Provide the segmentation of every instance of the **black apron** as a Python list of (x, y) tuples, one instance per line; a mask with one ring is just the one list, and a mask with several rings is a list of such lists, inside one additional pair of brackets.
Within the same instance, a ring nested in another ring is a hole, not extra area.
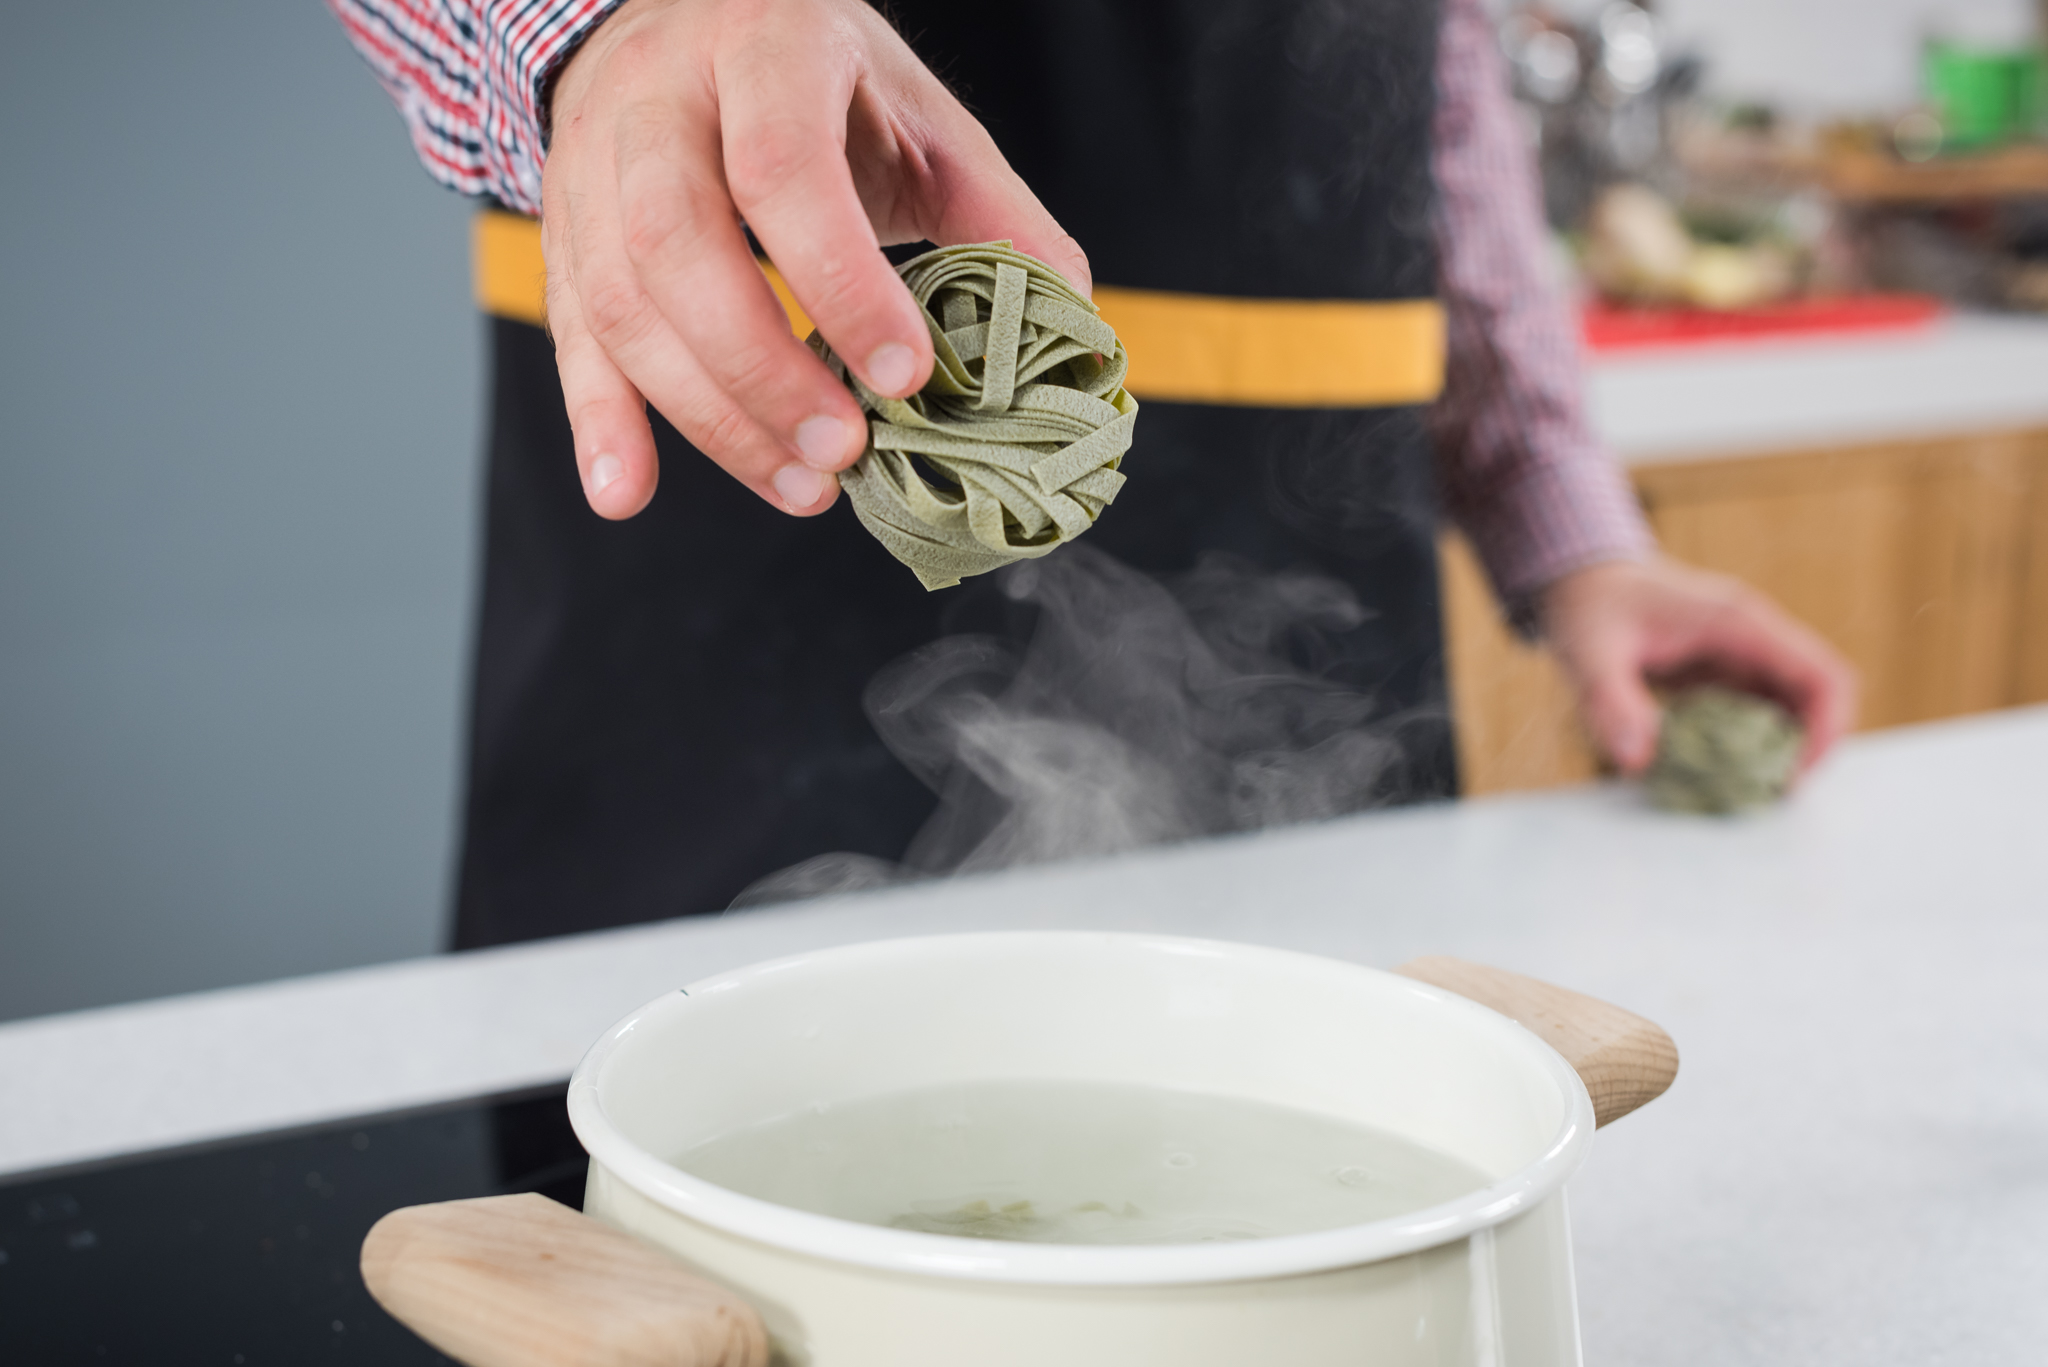
[[(550, 344), (536, 326), (495, 318), (485, 552), (455, 944), (471, 947), (718, 910), (762, 875), (829, 850), (898, 858), (935, 802), (879, 741), (862, 708), (862, 689), (882, 666), (943, 634), (1029, 629), (987, 578), (930, 595), (859, 526), (844, 500), (823, 517), (794, 520), (766, 505), (655, 418), (662, 484), (650, 508), (623, 524), (601, 520), (584, 504)], [(1099, 284), (1255, 299), (1415, 300), (1435, 293), (1429, 160), (1437, 11), (1427, 0), (1041, 0), (1031, 5), (959, 5), (956, 0), (895, 0), (889, 12), (923, 57), (983, 120), (1016, 169), (1087, 251)], [(1409, 716), (1406, 798), (1451, 795), (1455, 780), (1441, 652), (1432, 461), (1421, 408), (1278, 409), (1157, 402), (1144, 399), (1125, 489), (1085, 541), (1144, 571), (1171, 575), (1220, 550), (1270, 569), (1309, 569), (1344, 581), (1368, 609), (1367, 621), (1327, 643), (1314, 668)]]

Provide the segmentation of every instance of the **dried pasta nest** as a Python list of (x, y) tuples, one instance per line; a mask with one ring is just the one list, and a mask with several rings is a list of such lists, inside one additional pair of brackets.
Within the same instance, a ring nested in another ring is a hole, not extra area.
[(897, 268), (926, 315), (937, 357), (932, 377), (919, 393), (901, 401), (878, 396), (861, 383), (815, 332), (809, 343), (856, 395), (870, 416), (868, 447), (841, 481), (862, 524), (932, 590), (1019, 560), (1042, 556), (1087, 530), (1126, 482), (1119, 466), (1131, 443), (1138, 404), (1123, 388), (1128, 356), (1093, 304), (1047, 265), (1001, 241), (936, 249)]
[(1767, 805), (1784, 795), (1794, 777), (1805, 738), (1804, 729), (1790, 713), (1771, 700), (1719, 687), (1703, 685), (1672, 700), (1666, 709), (1657, 752), (1646, 778), (1651, 801), (1666, 810), (1726, 815)]

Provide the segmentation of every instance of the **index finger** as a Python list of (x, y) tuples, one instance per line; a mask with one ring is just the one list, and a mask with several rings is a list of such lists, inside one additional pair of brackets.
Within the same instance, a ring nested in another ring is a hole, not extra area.
[(717, 72), (724, 170), (733, 202), (824, 337), (869, 388), (888, 397), (905, 397), (918, 389), (929, 375), (934, 360), (928, 326), (921, 311), (881, 252), (879, 241), (855, 187), (843, 142), (856, 77), (851, 57), (815, 40), (752, 46)]

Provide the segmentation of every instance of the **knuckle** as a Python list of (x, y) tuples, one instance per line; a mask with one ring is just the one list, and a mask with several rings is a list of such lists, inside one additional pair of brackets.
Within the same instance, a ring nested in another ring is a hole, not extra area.
[(636, 282), (629, 279), (613, 279), (597, 283), (579, 292), (579, 302), (587, 328), (610, 347), (633, 340), (646, 331), (649, 307)]
[(756, 204), (771, 198), (805, 170), (816, 156), (823, 138), (806, 123), (790, 118), (771, 118), (751, 128), (725, 148), (725, 171), (733, 196), (743, 204)]
[(779, 347), (756, 340), (735, 345), (720, 358), (720, 377), (728, 388), (736, 393), (763, 395), (777, 388), (786, 373)]
[(566, 406), (572, 431), (585, 432), (610, 429), (629, 416), (627, 406), (608, 394), (588, 394), (574, 392), (580, 387), (565, 377)]
[(757, 436), (753, 423), (739, 408), (727, 403), (703, 404), (684, 430), (692, 444), (721, 464), (731, 466), (757, 442)]
[(622, 230), (623, 244), (628, 258), (636, 264), (644, 266), (669, 254), (684, 235), (684, 221), (679, 206), (670, 198), (639, 195), (622, 206)]
[(856, 317), (862, 312), (866, 281), (861, 272), (842, 268), (824, 272), (808, 282), (807, 298), (803, 301), (808, 312), (820, 320), (829, 318), (844, 320)]

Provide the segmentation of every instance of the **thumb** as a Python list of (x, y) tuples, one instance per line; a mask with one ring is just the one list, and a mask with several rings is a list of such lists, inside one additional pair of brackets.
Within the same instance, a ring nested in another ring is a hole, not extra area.
[(1597, 746), (1623, 774), (1634, 775), (1645, 769), (1654, 757), (1661, 720), (1660, 709), (1638, 670), (1623, 658), (1611, 658), (1598, 663), (1583, 683), (1583, 714)]

